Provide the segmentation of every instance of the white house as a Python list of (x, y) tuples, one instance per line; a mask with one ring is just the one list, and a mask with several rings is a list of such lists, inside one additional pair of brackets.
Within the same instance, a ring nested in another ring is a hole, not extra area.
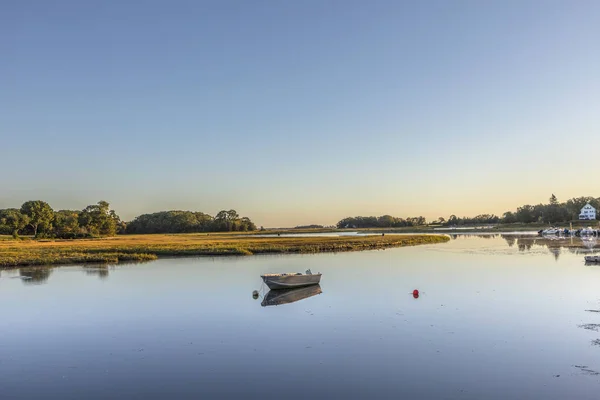
[(579, 217), (580, 220), (595, 220), (596, 218), (596, 209), (593, 207), (588, 203), (581, 210)]

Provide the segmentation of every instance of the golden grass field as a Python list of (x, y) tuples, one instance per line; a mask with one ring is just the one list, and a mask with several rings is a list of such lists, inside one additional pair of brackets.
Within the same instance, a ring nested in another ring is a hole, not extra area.
[(438, 243), (449, 241), (448, 237), (441, 235), (398, 235), (342, 237), (260, 237), (244, 234), (203, 234), (194, 234), (126, 235), (108, 238), (71, 240), (15, 240), (4, 237), (0, 242), (0, 267), (12, 267), (32, 265), (70, 264), (91, 262), (114, 263), (121, 261), (142, 261), (153, 260), (162, 256), (213, 256), (269, 254), (337, 252), (384, 249), (395, 247)]

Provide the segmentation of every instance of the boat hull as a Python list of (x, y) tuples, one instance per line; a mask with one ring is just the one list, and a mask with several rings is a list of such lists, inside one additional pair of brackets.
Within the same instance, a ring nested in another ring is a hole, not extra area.
[(265, 275), (261, 276), (265, 284), (271, 289), (285, 289), (290, 288), (307, 286), (319, 284), (321, 278), (321, 274), (293, 275), (295, 274), (282, 274), (280, 275)]

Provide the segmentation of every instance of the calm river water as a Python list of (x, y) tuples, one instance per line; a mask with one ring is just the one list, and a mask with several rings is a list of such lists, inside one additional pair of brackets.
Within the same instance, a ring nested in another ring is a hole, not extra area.
[[(446, 244), (378, 251), (294, 256), (164, 259), (145, 264), (110, 267), (62, 267), (44, 271), (27, 269), (0, 272), (0, 394), (3, 399), (124, 399), (296, 398), (541, 399), (598, 399), (600, 381), (600, 266), (585, 266), (582, 253), (552, 245), (541, 245), (533, 238), (458, 236)], [(260, 273), (307, 270), (323, 272), (320, 289), (288, 295), (295, 302), (263, 307), (268, 289), (261, 288)], [(251, 298), (254, 289), (262, 290), (259, 299)], [(420, 289), (420, 297), (413, 299), (412, 290)]]

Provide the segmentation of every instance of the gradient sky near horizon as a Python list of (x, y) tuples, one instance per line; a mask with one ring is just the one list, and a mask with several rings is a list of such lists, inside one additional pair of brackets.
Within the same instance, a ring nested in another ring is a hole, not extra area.
[(335, 223), (345, 216), (390, 214), (401, 217), (422, 215), (430, 219), (451, 215), (501, 214), (522, 204), (546, 202), (553, 192), (561, 200), (577, 196), (600, 196), (595, 177), (596, 150), (600, 147), (600, 2), (594, 1), (264, 1), (131, 1), (27, 0), (0, 2), (0, 137), (3, 171), (0, 177), (0, 208), (17, 207), (28, 199), (44, 199), (55, 209), (81, 209), (104, 198), (125, 220), (146, 212), (183, 208), (212, 214), (230, 208), (268, 227)]

